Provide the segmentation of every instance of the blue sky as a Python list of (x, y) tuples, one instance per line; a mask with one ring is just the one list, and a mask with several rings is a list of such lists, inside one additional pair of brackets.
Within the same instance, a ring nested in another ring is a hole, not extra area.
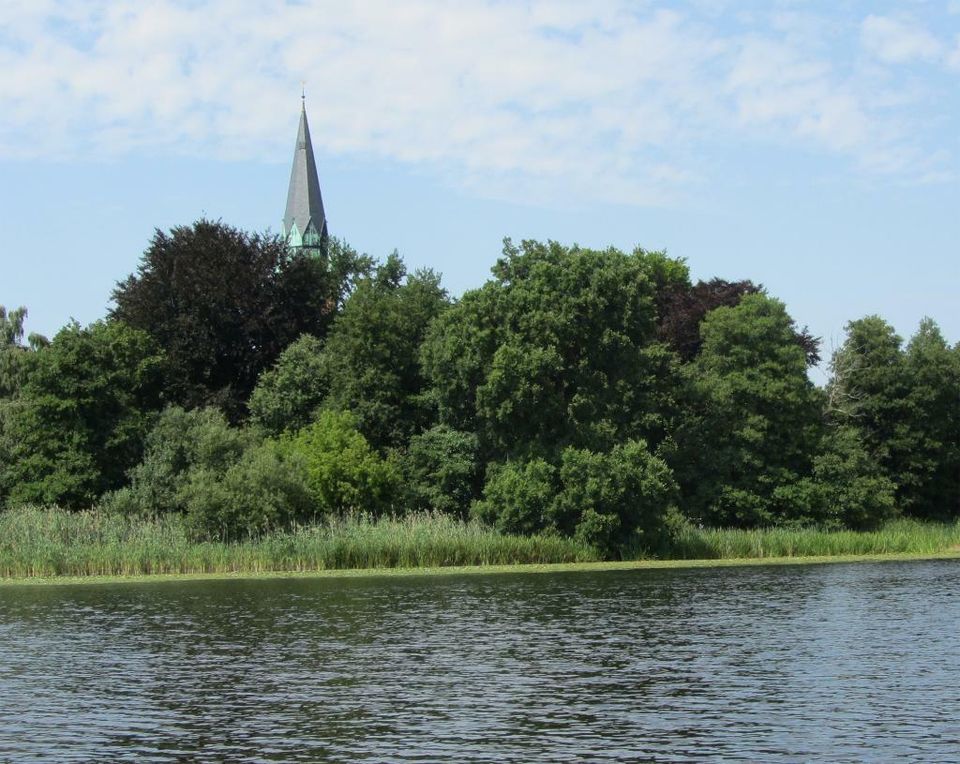
[(454, 295), (483, 282), (506, 237), (662, 249), (687, 259), (695, 277), (751, 278), (785, 301), (796, 320), (824, 338), (824, 351), (841, 342), (846, 320), (878, 312), (908, 337), (924, 314), (936, 319), (952, 343), (960, 335), (960, 2), (619, 2), (360, 1), (356, 2), (0, 0), (0, 305), (29, 307), (28, 329), (51, 335), (72, 316), (84, 324), (104, 316), (113, 284), (133, 270), (154, 229), (189, 223), (203, 214), (253, 231), (280, 228), (303, 81), (331, 232), (372, 255), (383, 256), (396, 247), (412, 266), (434, 266)]

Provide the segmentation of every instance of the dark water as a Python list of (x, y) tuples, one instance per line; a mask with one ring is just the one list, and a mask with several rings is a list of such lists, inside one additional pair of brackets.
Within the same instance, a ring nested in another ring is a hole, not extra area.
[(0, 761), (671, 761), (712, 759), (763, 761), (960, 761), (960, 563), (934, 562), (733, 569), (349, 580), (291, 580), (0, 588)]

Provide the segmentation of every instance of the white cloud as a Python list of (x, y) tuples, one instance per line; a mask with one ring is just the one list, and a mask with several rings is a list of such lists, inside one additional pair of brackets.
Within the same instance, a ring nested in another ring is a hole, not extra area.
[[(433, 0), (275, 3), (268, 0), (149, 0), (33, 0), (29, 3), (0, 0), (0, 157), (115, 155), (141, 151), (287, 160), (301, 79), (306, 80), (314, 145), (329, 152), (362, 154), (427, 165), (479, 192), (523, 199), (585, 197), (640, 204), (659, 202), (702, 176), (698, 155), (705, 144), (750, 136), (837, 153), (869, 168), (880, 153), (921, 152), (905, 135), (897, 108), (879, 107), (871, 90), (810, 51), (822, 26), (793, 16), (747, 37), (725, 28), (710, 14), (661, 10), (619, 0), (498, 2), (490, 0)], [(898, 38), (880, 23), (879, 46), (887, 56), (926, 56), (923, 39)]]
[(943, 48), (939, 40), (923, 28), (909, 21), (873, 15), (869, 15), (863, 22), (861, 29), (862, 40), (865, 48), (880, 60), (887, 63), (904, 63), (916, 60), (935, 61), (941, 57)]

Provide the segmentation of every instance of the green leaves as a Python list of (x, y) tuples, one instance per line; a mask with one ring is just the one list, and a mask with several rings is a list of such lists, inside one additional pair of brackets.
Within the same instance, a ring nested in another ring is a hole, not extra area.
[(747, 294), (736, 307), (720, 307), (708, 313), (700, 329), (704, 344), (698, 356), (686, 369), (688, 403), (686, 415), (677, 430), (675, 464), (682, 485), (684, 510), (694, 519), (714, 525), (752, 526), (775, 522), (779, 515), (773, 500), (774, 492), (810, 473), (820, 434), (821, 397), (807, 377), (805, 351), (796, 341), (794, 325), (781, 302), (760, 294)]
[(905, 350), (891, 326), (876, 315), (848, 323), (846, 341), (833, 357), (831, 364), (833, 375), (828, 390), (829, 412), (833, 421), (856, 430), (869, 454), (883, 467), (884, 473), (896, 486), (898, 505), (904, 513), (927, 519), (947, 519), (960, 516), (960, 351), (948, 346), (936, 324), (925, 318)]
[(645, 442), (630, 440), (602, 453), (573, 448), (563, 449), (558, 467), (539, 457), (525, 462), (508, 462), (491, 468), (481, 501), (474, 505), (473, 515), (506, 532), (528, 534), (546, 530), (574, 537), (609, 554), (627, 546), (650, 548), (658, 543), (663, 532), (666, 513), (676, 500), (677, 487), (670, 469), (663, 461), (651, 454)]
[(548, 455), (567, 445), (605, 450), (624, 438), (643, 436), (655, 441), (663, 437), (662, 420), (669, 415), (670, 399), (660, 382), (672, 373), (669, 357), (656, 343), (655, 283), (685, 269), (658, 253), (601, 251), (526, 241), (516, 248), (509, 240), (493, 272), (495, 278), (478, 290), (466, 293), (460, 302), (434, 322), (422, 349), (423, 366), (438, 404), (441, 421), (457, 429), (478, 432), (484, 457), (501, 459), (515, 456)]
[(203, 220), (155, 234), (136, 273), (117, 285), (113, 295), (116, 305), (112, 315), (150, 333), (167, 354), (169, 365), (167, 385), (168, 400), (190, 407), (215, 405), (224, 409), (233, 422), (243, 418), (245, 404), (261, 372), (270, 366), (287, 346), (305, 332), (323, 338), (356, 274), (369, 268), (369, 261), (338, 242), (331, 242), (329, 258), (322, 260), (289, 250), (279, 238), (243, 232), (218, 222)]
[(280, 442), (281, 451), (288, 456), (302, 460), (306, 475), (306, 484), (316, 512), (323, 514), (342, 514), (349, 511), (379, 513), (389, 508), (397, 492), (399, 476), (396, 466), (380, 457), (355, 427), (355, 419), (350, 413), (326, 410), (320, 413), (316, 421), (295, 434), (284, 437)]
[(75, 508), (91, 505), (104, 491), (121, 486), (126, 471), (140, 459), (143, 439), (161, 402), (164, 360), (149, 335), (116, 321), (95, 323), (86, 329), (72, 323), (59, 332), (50, 346), (35, 353), (29, 376), (4, 417), (2, 437), (9, 445), (11, 463), (4, 472), (11, 502), (59, 504)]

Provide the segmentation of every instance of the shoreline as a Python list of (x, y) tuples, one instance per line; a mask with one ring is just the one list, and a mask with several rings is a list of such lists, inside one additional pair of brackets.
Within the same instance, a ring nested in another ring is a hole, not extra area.
[(903, 562), (949, 560), (960, 560), (960, 548), (936, 552), (826, 555), (820, 556), (745, 557), (735, 558), (617, 561), (570, 563), (537, 563), (428, 567), (349, 568), (289, 571), (278, 570), (225, 572), (161, 573), (151, 574), (32, 577), (0, 577), (0, 587), (170, 583), (201, 581), (229, 581), (287, 579), (305, 580), (312, 579), (426, 577), (441, 576), (565, 573), (645, 570), (808, 565), (871, 562)]

